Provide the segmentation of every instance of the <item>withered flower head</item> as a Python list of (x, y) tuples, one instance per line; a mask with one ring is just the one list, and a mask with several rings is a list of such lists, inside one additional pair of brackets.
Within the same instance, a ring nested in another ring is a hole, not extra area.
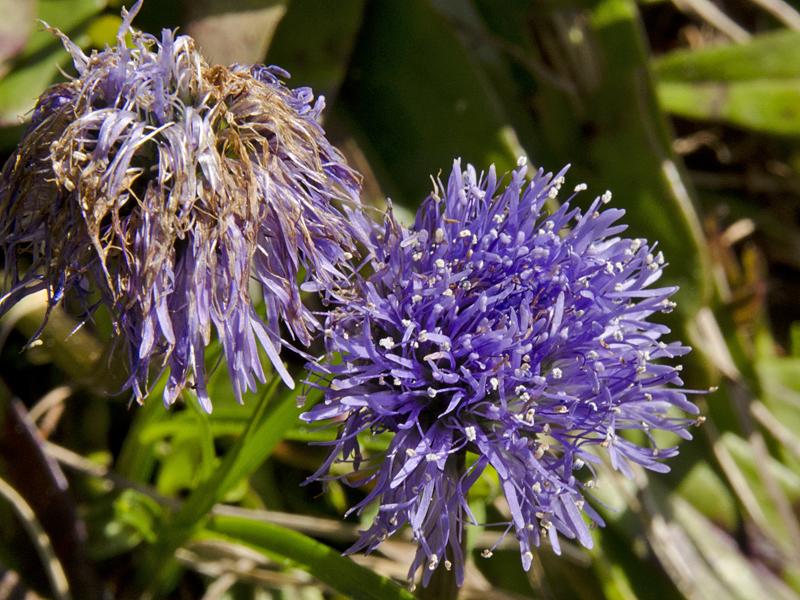
[[(278, 67), (208, 66), (192, 38), (164, 29), (160, 40), (130, 27), (141, 2), (124, 15), (115, 46), (87, 56), (61, 32), (51, 28), (71, 54), (78, 76), (48, 89), (41, 97), (17, 151), (6, 164), (0, 182), (0, 246), (5, 254), (7, 293), (0, 298), (0, 314), (26, 295), (45, 289), (52, 308), (68, 294), (85, 302), (88, 311), (105, 304), (129, 353), (131, 374), (127, 384), (139, 401), (147, 394), (149, 369), (155, 360), (171, 370), (163, 399), (170, 405), (187, 384), (193, 386), (205, 410), (212, 409), (205, 387), (204, 353), (215, 329), (221, 342), (237, 398), (265, 377), (259, 357), (259, 345), (288, 385), (294, 384), (279, 358), (282, 325), (298, 343), (307, 344), (318, 323), (300, 298), (301, 279), (311, 288), (324, 288), (343, 279), (357, 236), (351, 216), (358, 211), (359, 178), (325, 136), (318, 119), (325, 103), (307, 88), (289, 89), (280, 81), (289, 75)], [(255, 311), (253, 291), (264, 298), (264, 314)]]

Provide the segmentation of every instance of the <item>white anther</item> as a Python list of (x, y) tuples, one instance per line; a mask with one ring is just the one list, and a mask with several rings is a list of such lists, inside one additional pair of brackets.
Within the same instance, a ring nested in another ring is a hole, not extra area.
[(576, 185), (573, 192), (577, 193), (583, 191), (584, 191), (589, 188), (588, 187), (586, 183), (581, 183), (577, 185)]
[(476, 440), (476, 428), (473, 426), (466, 426), (464, 430), (468, 441), (472, 442)]
[(551, 375), (553, 379), (561, 379), (563, 375), (563, 373), (561, 369), (557, 367), (556, 367), (551, 370)]
[(390, 336), (388, 336), (383, 338), (379, 341), (379, 345), (388, 350), (393, 348), (395, 344), (394, 339)]
[(436, 397), (437, 393), (437, 391), (436, 389), (432, 387), (428, 387), (427, 390), (427, 395), (432, 398)]
[(446, 263), (445, 263), (444, 259), (440, 258), (439, 258), (434, 261), (434, 263), (437, 269), (444, 269)]
[(608, 190), (607, 190), (601, 195), (601, 200), (603, 204), (607, 204), (611, 201), (612, 197), (612, 192)]

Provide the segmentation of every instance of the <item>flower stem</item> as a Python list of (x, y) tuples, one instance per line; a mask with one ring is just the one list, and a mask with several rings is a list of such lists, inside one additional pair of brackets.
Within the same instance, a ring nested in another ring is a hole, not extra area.
[[(418, 597), (423, 600), (457, 600), (459, 593), (459, 587), (456, 577), (456, 568), (447, 569), (444, 565), (445, 561), (443, 560), (431, 577), (428, 585), (419, 590)], [(454, 481), (459, 482), (465, 471), (466, 465), (466, 453), (462, 451), (451, 457), (447, 468)], [(464, 568), (466, 568), (466, 534), (464, 530), (464, 520), (459, 518), (457, 535), (461, 546), (461, 553), (465, 560)], [(450, 557), (451, 562), (455, 563), (454, 557)]]
[(418, 593), (418, 597), (422, 600), (457, 600), (459, 591), (456, 581), (455, 573), (454, 569), (448, 570), (441, 566), (433, 573), (428, 586), (421, 588)]

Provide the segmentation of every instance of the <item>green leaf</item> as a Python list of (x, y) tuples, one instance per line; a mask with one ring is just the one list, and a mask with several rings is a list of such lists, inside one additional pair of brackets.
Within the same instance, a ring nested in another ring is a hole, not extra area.
[(338, 0), (335, 11), (330, 10), (330, 5), (313, 0), (294, 0), (289, 4), (286, 14), (276, 30), (267, 57), (267, 62), (287, 69), (292, 75), (291, 85), (311, 85), (317, 94), (324, 94), (329, 101), (335, 96), (345, 77), (350, 58), (363, 17), (365, 0)]
[(215, 515), (207, 525), (208, 532), (201, 533), (199, 537), (222, 537), (229, 541), (243, 544), (260, 552), (282, 565), (301, 569), (309, 573), (333, 589), (351, 598), (359, 600), (411, 600), (414, 596), (388, 579), (384, 578), (344, 557), (337, 551), (298, 532), (276, 525), (244, 517), (221, 515)]
[(686, 118), (724, 122), (735, 126), (778, 135), (800, 135), (800, 32), (780, 31), (759, 36), (747, 43), (726, 45), (695, 50), (677, 50), (653, 61), (654, 71), (659, 80), (658, 91), (659, 100), (666, 111)]
[(677, 489), (678, 493), (704, 515), (729, 531), (734, 531), (738, 525), (739, 517), (735, 500), (725, 484), (706, 461), (698, 461), (681, 482)]
[(135, 490), (126, 489), (116, 498), (113, 504), (115, 520), (131, 529), (139, 536), (149, 542), (154, 542), (157, 538), (157, 531), (156, 524), (162, 512), (161, 506), (153, 499)]
[[(629, 0), (606, 0), (580, 3), (592, 6), (589, 10), (578, 10), (573, 4), (545, 3), (534, 8), (530, 3), (514, 2), (512, 16), (497, 13), (491, 0), (479, 0), (485, 26), (499, 40), (511, 40), (521, 57), (508, 55), (520, 92), (501, 96), (504, 103), (521, 103), (537, 124), (536, 140), (527, 144), (537, 146), (533, 162), (553, 170), (567, 163), (573, 164), (568, 177), (571, 185), (585, 181), (594, 197), (608, 189), (614, 193), (613, 205), (627, 210), (623, 221), (629, 226), (626, 235), (657, 241), (669, 261), (662, 282), (681, 287), (674, 300), (679, 304), (672, 323), (690, 317), (713, 298), (710, 259), (690, 187), (680, 162), (673, 152), (671, 130), (656, 100), (654, 84), (649, 72), (649, 55), (640, 16), (635, 3)], [(505, 111), (513, 116), (519, 113), (518, 107)], [(579, 204), (589, 203), (589, 198), (577, 198)], [(471, 47), (480, 48), (478, 37)], [(484, 54), (475, 51), (476, 61)]]
[(175, 565), (171, 561), (174, 551), (187, 540), (207, 516), (214, 505), (263, 463), (288, 430), (293, 426), (302, 409), (297, 406), (298, 391), (286, 390), (283, 394), (275, 395), (281, 384), (280, 378), (275, 377), (262, 396), (247, 428), (227, 453), (219, 466), (209, 478), (194, 490), (178, 512), (165, 523), (159, 542), (150, 554), (140, 574), (151, 588), (164, 588), (170, 585)]
[(752, 446), (746, 440), (728, 432), (721, 435), (721, 442), (730, 453), (746, 482), (766, 520), (763, 533), (782, 546), (787, 556), (792, 556), (797, 542), (791, 536), (791, 530), (787, 527), (781, 512), (760, 473), (762, 469), (768, 469), (770, 477), (775, 480), (789, 501), (795, 504), (800, 498), (800, 476), (776, 460), (770, 457), (765, 464), (756, 462)]
[(145, 438), (145, 432), (157, 423), (167, 421), (171, 414), (164, 406), (160, 398), (168, 379), (168, 373), (164, 372), (156, 383), (143, 405), (135, 408), (136, 413), (131, 427), (126, 436), (115, 466), (117, 471), (122, 475), (135, 481), (148, 482), (156, 463), (155, 450), (151, 441)]
[(756, 36), (746, 43), (715, 46), (701, 49), (685, 50), (677, 50), (653, 60), (652, 65), (655, 76), (661, 81), (691, 82), (712, 81), (737, 81), (761, 79), (791, 79), (800, 77), (800, 32), (782, 30)]
[(347, 121), (385, 189), (396, 199), (413, 207), (431, 191), (430, 175), (435, 175), (440, 171), (449, 172), (454, 158), (460, 157), (485, 169), (493, 161), (501, 173), (514, 167), (519, 150), (499, 104), (489, 95), (488, 81), (474, 64), (446, 22), (424, 0), (412, 0), (404, 3), (390, 2), (369, 3), (346, 81), (342, 88), (336, 109)]
[(234, 63), (249, 64), (263, 61), (275, 30), (286, 10), (286, 0), (228, 0), (223, 3), (213, 0), (195, 0), (190, 2), (184, 2), (188, 16), (186, 30), (197, 42), (203, 54), (209, 63), (227, 65)]
[[(23, 52), (17, 56), (11, 70), (0, 83), (0, 125), (16, 124), (23, 115), (33, 108), (38, 97), (46, 87), (52, 83), (60, 68), (68, 62), (69, 57), (58, 40), (48, 32), (41, 29), (31, 36)], [(107, 4), (105, 0), (38, 0), (37, 18), (61, 30), (72, 38), (78, 45), (85, 46), (91, 41), (85, 31), (93, 16), (99, 13)]]
[(0, 14), (4, 15), (0, 23), (0, 77), (5, 70), (4, 62), (10, 59), (23, 50), (33, 27), (36, 5), (35, 0), (0, 0)]
[(658, 87), (659, 100), (664, 109), (676, 115), (692, 119), (723, 122), (733, 125), (766, 133), (796, 136), (800, 135), (800, 79), (790, 80), (760, 80), (725, 82), (710, 82), (694, 83), (667, 81), (661, 82)]
[(712, 568), (715, 575), (731, 592), (727, 597), (732, 596), (744, 600), (759, 597), (790, 600), (798, 598), (782, 581), (769, 571), (755, 567), (739, 549), (736, 541), (711, 523), (689, 504), (679, 498), (673, 497), (672, 504), (676, 520), (692, 540), (698, 552)]

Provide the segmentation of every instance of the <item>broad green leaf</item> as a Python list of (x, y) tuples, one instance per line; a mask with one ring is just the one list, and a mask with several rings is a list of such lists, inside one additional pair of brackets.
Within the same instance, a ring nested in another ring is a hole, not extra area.
[(342, 113), (386, 190), (397, 199), (413, 207), (431, 191), (429, 176), (449, 172), (454, 158), (459, 157), (483, 170), (494, 161), (501, 173), (513, 167), (519, 150), (499, 106), (487, 92), (488, 81), (472, 61), (446, 22), (424, 0), (413, 0), (404, 3), (388, 2), (369, 3), (347, 76), (335, 109)]
[(724, 82), (718, 81), (693, 83), (689, 82), (663, 81), (658, 86), (658, 97), (663, 108), (676, 115), (692, 119), (725, 122), (732, 125), (772, 134), (800, 136), (800, 79), (780, 80), (756, 79), (757, 80)]
[(683, 49), (674, 51), (657, 58), (652, 61), (654, 75), (661, 81), (690, 82), (715, 81), (737, 81), (761, 79), (792, 79), (800, 77), (800, 32), (780, 30), (756, 36), (746, 43), (715, 46), (699, 49)]
[(337, 551), (300, 533), (277, 525), (239, 516), (215, 515), (207, 525), (207, 531), (198, 535), (202, 537), (222, 537), (228, 541), (243, 544), (260, 552), (284, 566), (303, 569), (328, 586), (350, 598), (361, 600), (411, 600), (414, 596), (388, 579), (384, 578), (344, 557)]
[(286, 0), (228, 0), (223, 3), (213, 0), (195, 0), (183, 2), (188, 16), (187, 31), (197, 42), (203, 54), (209, 63), (227, 65), (234, 63), (247, 64), (262, 62), (269, 46), (274, 32), (286, 10)]
[(267, 62), (287, 69), (292, 75), (291, 85), (310, 85), (317, 94), (324, 94), (329, 101), (335, 96), (345, 77), (358, 32), (362, 22), (365, 0), (339, 0), (332, 11), (330, 5), (313, 0), (293, 0), (289, 4), (286, 14), (278, 26), (267, 56)]
[(744, 44), (725, 45), (693, 50), (677, 50), (653, 61), (654, 72), (659, 80), (658, 97), (664, 109), (674, 114), (687, 118), (728, 123), (735, 126), (772, 134), (800, 136), (800, 31), (779, 31), (761, 35)]

